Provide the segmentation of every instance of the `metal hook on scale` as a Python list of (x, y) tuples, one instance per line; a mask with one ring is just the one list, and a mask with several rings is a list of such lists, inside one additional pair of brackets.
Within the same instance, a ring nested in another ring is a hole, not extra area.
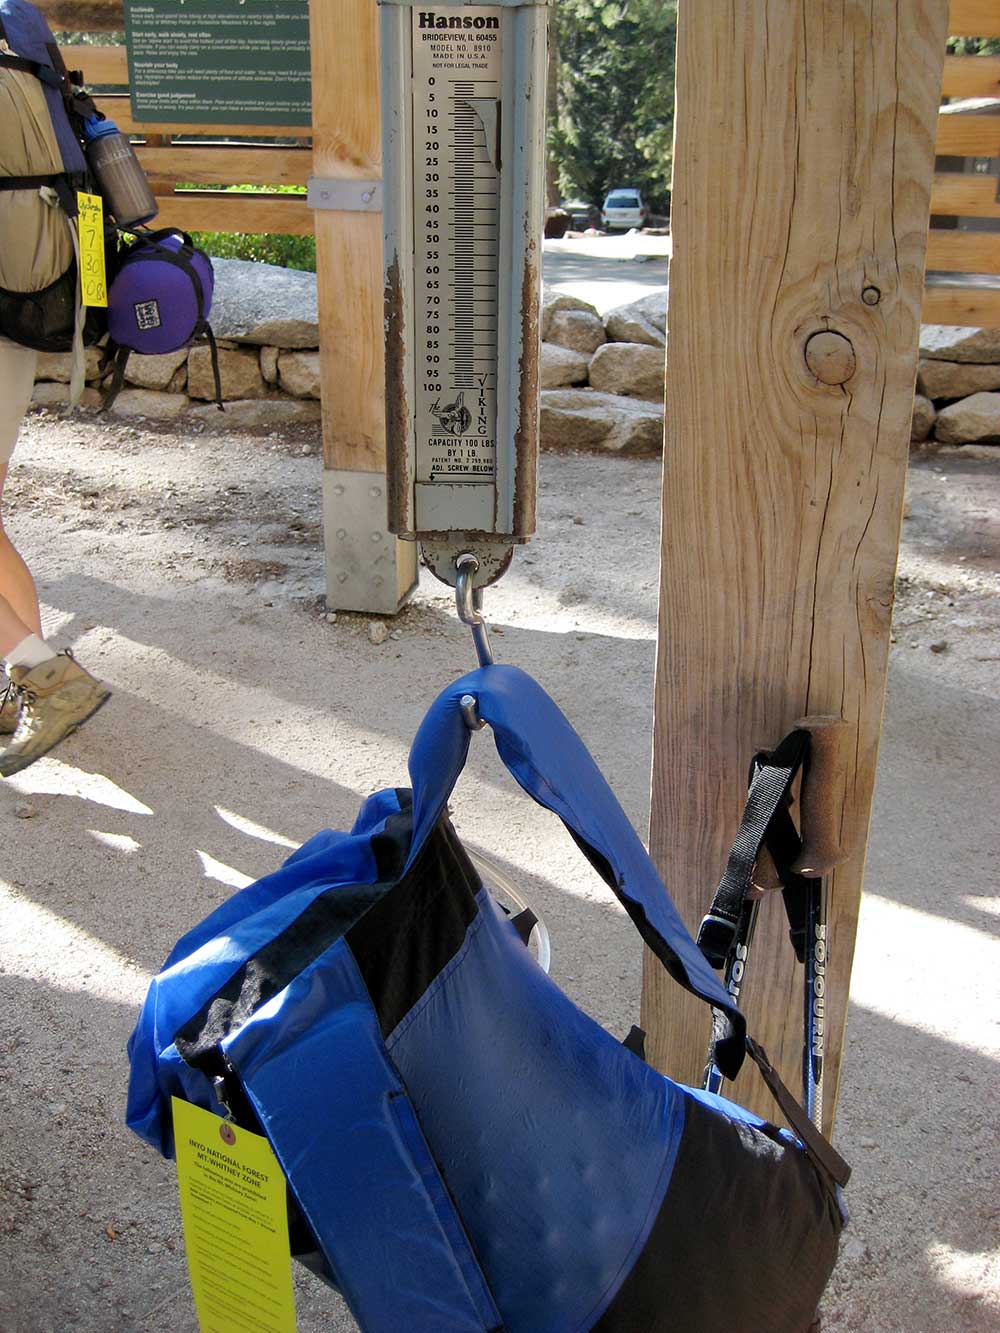
[(479, 567), (479, 561), (470, 551), (459, 555), (456, 560), (457, 576), (455, 586), (457, 611), (460, 620), (471, 628), (479, 664), (483, 667), (494, 665), (494, 659), (486, 621), (482, 613), (482, 590), (473, 587), (473, 578)]

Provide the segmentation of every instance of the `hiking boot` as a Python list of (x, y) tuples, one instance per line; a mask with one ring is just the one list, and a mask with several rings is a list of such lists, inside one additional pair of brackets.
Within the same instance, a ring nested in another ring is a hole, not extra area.
[(12, 734), (16, 730), (20, 709), (20, 697), (19, 692), (12, 681), (9, 681), (0, 697), (0, 735)]
[(12, 667), (9, 676), (20, 697), (20, 717), (10, 743), (0, 751), (0, 777), (9, 777), (43, 756), (93, 714), (110, 697), (110, 691), (79, 665), (68, 650), (34, 668)]

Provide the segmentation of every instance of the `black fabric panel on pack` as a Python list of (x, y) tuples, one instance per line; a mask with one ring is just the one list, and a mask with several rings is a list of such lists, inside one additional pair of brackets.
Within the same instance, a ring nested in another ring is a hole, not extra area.
[[(842, 1223), (838, 1206), (807, 1156), (755, 1127), (731, 1120), (689, 1097), (684, 1132), (668, 1190), (646, 1244), (620, 1290), (591, 1333), (806, 1333), (833, 1267)], [(774, 1293), (765, 1308), (759, 1304), (760, 1291)]]
[(398, 880), (403, 871), (408, 854), (412, 831), (412, 816), (413, 800), (412, 791), (407, 788), (396, 788), (393, 792), (399, 805), (400, 814), (387, 820), (385, 830), (371, 836), (370, 843), (380, 882), (391, 883)]
[[(389, 890), (389, 884), (381, 880), (377, 884), (338, 887), (320, 895), (287, 928), (249, 959), (199, 1012), (174, 1036), (178, 1050), (185, 1062), (196, 1066), (211, 1058), (216, 1046), (224, 1037), (247, 1021), (253, 1013), (292, 981), (310, 963), (347, 932), (349, 927)], [(389, 817), (384, 834), (379, 835), (382, 857), (375, 860), (379, 869), (390, 861), (389, 847), (395, 847), (394, 858), (399, 865), (409, 844), (411, 817), (409, 812)]]
[(384, 1037), (402, 1020), (460, 948), (477, 910), (475, 898), (481, 887), (480, 879), (445, 814), (429, 835), (424, 846), (408, 873), (347, 932), (347, 940), (376, 1009)]

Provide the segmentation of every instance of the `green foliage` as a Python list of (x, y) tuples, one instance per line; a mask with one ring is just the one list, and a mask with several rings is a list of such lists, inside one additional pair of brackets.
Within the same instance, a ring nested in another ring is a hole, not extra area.
[(235, 258), (255, 261), (292, 269), (316, 272), (315, 240), (313, 236), (195, 232), (192, 237), (196, 245), (212, 257)]
[[(287, 268), (316, 272), (315, 238), (311, 235), (194, 232), (192, 236), (197, 246), (213, 257), (250, 260)], [(252, 185), (237, 185), (225, 187), (214, 187), (178, 185), (177, 190), (215, 188), (227, 193), (284, 194), (306, 194), (303, 186), (284, 186), (264, 187)]]
[(949, 38), (946, 47), (947, 53), (953, 55), (995, 55), (1000, 54), (1000, 38), (960, 38)]
[(123, 31), (95, 32), (60, 31), (57, 35), (58, 45), (89, 45), (112, 46), (125, 44), (125, 36)]
[(549, 127), (549, 151), (554, 157), (561, 192), (597, 203), (615, 186), (638, 186), (654, 211), (664, 211), (668, 205), (672, 157), (676, 0), (558, 0), (551, 18), (557, 51), (558, 118)]

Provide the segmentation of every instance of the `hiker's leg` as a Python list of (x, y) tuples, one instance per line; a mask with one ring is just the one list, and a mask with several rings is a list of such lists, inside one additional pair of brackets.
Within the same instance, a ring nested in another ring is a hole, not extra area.
[[(37, 594), (31, 573), (6, 532), (3, 521), (3, 490), (8, 468), (0, 464), (0, 657), (4, 657), (6, 650), (30, 633), (41, 635), (41, 625)], [(12, 637), (19, 628), (20, 633)]]
[(4, 528), (3, 493), (10, 461), (22, 420), (30, 400), (34, 378), (37, 355), (33, 350), (0, 339), (0, 657), (28, 634), (41, 634), (38, 600), (34, 582), (26, 564), (13, 545)]

